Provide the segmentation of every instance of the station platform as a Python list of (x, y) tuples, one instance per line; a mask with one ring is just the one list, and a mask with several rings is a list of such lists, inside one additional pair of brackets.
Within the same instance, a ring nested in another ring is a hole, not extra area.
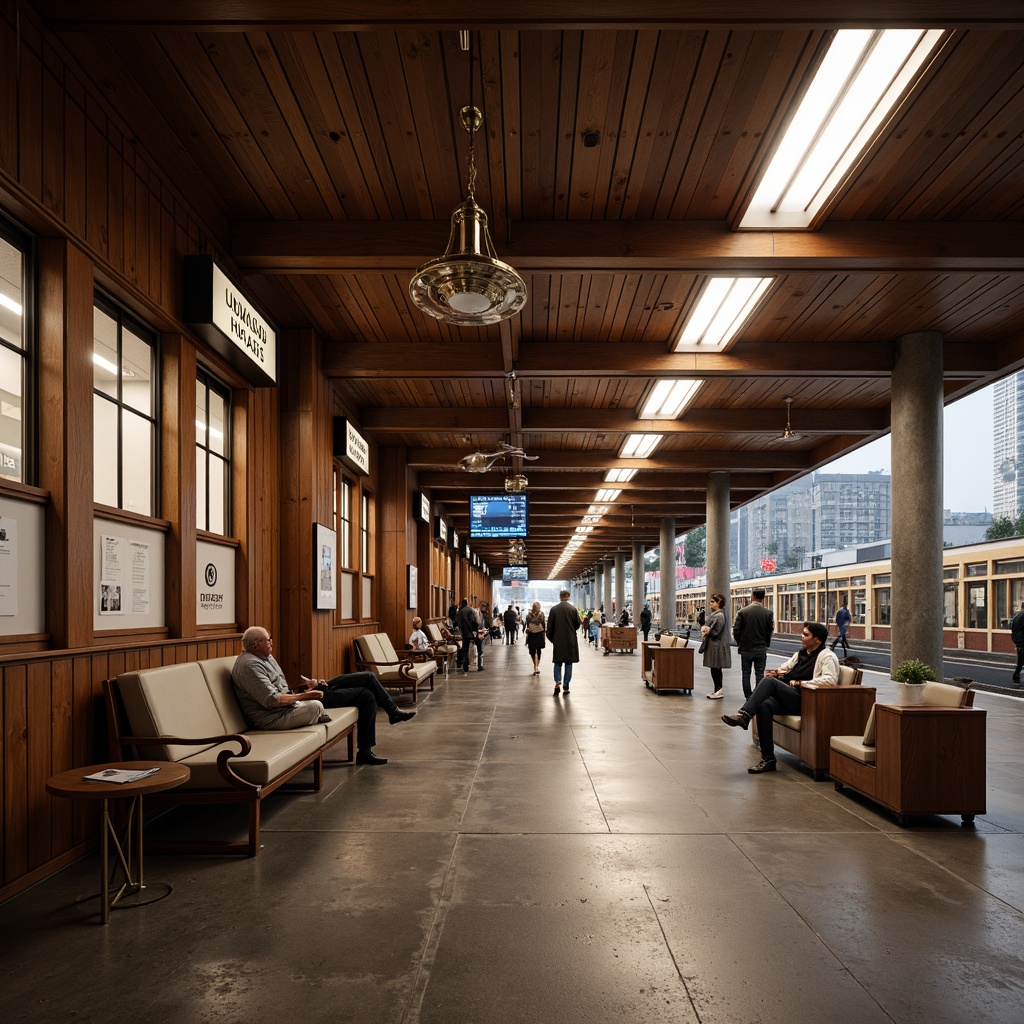
[[(726, 673), (724, 701), (706, 700), (711, 680), (698, 661), (694, 694), (655, 694), (640, 681), (640, 656), (611, 658), (582, 646), (568, 696), (553, 697), (550, 649), (537, 677), (522, 644), (485, 648), (485, 672), (457, 673), (420, 701), (416, 719), (390, 728), (380, 715), (377, 752), (391, 759), (385, 767), (330, 768), (321, 794), (278, 793), (264, 804), (263, 850), (257, 859), (151, 856), (147, 876), (174, 885), (168, 899), (97, 922), (96, 906), (75, 898), (95, 888), (96, 857), (87, 857), (0, 907), (4, 975), (0, 1014), (8, 1021), (92, 1020), (112, 1024), (265, 1021), (393, 1022), (397, 1024), (726, 1024), (910, 1024), (1019, 1023), (1024, 999), (1024, 702), (980, 692), (975, 705), (987, 709), (987, 812), (968, 830), (954, 817), (920, 817), (903, 829), (882, 809), (809, 776), (782, 750), (777, 773), (753, 777), (745, 770), (759, 758), (748, 735), (719, 721), (741, 703), (738, 658)], [(175, 811), (150, 827), (232, 831), (237, 824), (220, 808), (207, 816)], [(887, 677), (868, 672), (883, 701), (896, 692)]]

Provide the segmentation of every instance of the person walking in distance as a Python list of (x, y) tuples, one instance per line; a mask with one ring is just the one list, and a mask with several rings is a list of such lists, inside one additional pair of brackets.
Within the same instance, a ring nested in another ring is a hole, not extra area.
[(560, 603), (552, 607), (547, 616), (546, 637), (552, 642), (553, 651), (554, 695), (558, 695), (560, 686), (565, 694), (569, 693), (573, 667), (579, 660), (578, 631), (579, 618), (578, 611), (570, 602), (570, 591), (560, 590)]
[(835, 620), (838, 632), (836, 637), (831, 645), (831, 649), (834, 651), (837, 645), (841, 642), (844, 652), (844, 658), (848, 656), (849, 650), (847, 639), (847, 630), (849, 625), (852, 620), (852, 616), (847, 606), (847, 599), (844, 598), (841, 605), (837, 611), (835, 616)]
[(1010, 624), (1011, 637), (1016, 648), (1017, 658), (1012, 680), (1015, 685), (1021, 685), (1021, 669), (1024, 664), (1024, 603), (1020, 609), (1013, 617)]

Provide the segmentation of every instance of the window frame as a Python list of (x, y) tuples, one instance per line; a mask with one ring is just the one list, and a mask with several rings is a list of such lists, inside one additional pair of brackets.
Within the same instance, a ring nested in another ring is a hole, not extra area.
[[(94, 382), (92, 390), (94, 401), (98, 397), (114, 405), (117, 411), (117, 504), (110, 507), (151, 518), (159, 518), (160, 510), (161, 404), (161, 358), (159, 333), (145, 324), (129, 310), (98, 289), (93, 298), (94, 316), (97, 309), (113, 319), (117, 327), (117, 400), (97, 389)], [(148, 513), (136, 513), (124, 507), (124, 450), (123, 423), (125, 410), (132, 414), (146, 420), (151, 424), (150, 469), (150, 507)], [(139, 340), (150, 346), (152, 355), (150, 387), (151, 397), (151, 412), (147, 415), (124, 401), (122, 383), (123, 333), (127, 326)], [(94, 435), (93, 449), (94, 471), (96, 452)], [(95, 327), (93, 333), (93, 352), (95, 352)]]

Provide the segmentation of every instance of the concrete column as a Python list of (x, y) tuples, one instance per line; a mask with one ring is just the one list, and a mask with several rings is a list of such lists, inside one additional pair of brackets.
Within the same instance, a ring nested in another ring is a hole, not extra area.
[(604, 568), (604, 585), (603, 602), (605, 610), (605, 615), (610, 623), (613, 619), (612, 606), (614, 597), (613, 588), (613, 561), (610, 557), (603, 560)]
[[(707, 519), (706, 551), (707, 563), (707, 589), (708, 599), (713, 592), (724, 594), (728, 600), (730, 590), (729, 527), (730, 483), (729, 472), (717, 471), (709, 473), (706, 497)], [(733, 610), (727, 605), (725, 612), (727, 621), (732, 622)]]
[(943, 423), (943, 334), (936, 332), (916, 332), (897, 339), (897, 355), (892, 375), (891, 434), (892, 466), (892, 607), (891, 662), (893, 669), (906, 659), (918, 659), (932, 666), (942, 678), (942, 633), (943, 598), (942, 579)]
[(625, 590), (625, 565), (626, 557), (624, 552), (620, 551), (615, 554), (614, 559), (615, 582), (614, 586), (615, 596), (616, 618), (620, 616), (626, 605)]
[(632, 545), (633, 604), (633, 618), (638, 621), (640, 612), (644, 606), (645, 600), (644, 577), (644, 546), (642, 542), (634, 541)]
[(675, 596), (676, 586), (675, 523), (674, 517), (666, 517), (661, 520), (660, 541), (660, 604), (659, 625), (662, 630), (674, 628), (676, 624), (676, 603)]
[(595, 565), (594, 589), (593, 606), (595, 610), (599, 610), (603, 602), (604, 568), (604, 564), (600, 562)]

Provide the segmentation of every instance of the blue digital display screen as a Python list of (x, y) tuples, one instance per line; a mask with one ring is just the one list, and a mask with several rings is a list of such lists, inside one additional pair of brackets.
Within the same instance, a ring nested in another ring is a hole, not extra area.
[(469, 538), (479, 539), (488, 538), (527, 538), (528, 520), (528, 496), (524, 493), (508, 493), (510, 494), (471, 495), (469, 499)]
[(521, 566), (508, 566), (503, 568), (503, 580), (509, 582), (515, 581), (528, 582), (529, 578), (527, 566), (523, 565)]

